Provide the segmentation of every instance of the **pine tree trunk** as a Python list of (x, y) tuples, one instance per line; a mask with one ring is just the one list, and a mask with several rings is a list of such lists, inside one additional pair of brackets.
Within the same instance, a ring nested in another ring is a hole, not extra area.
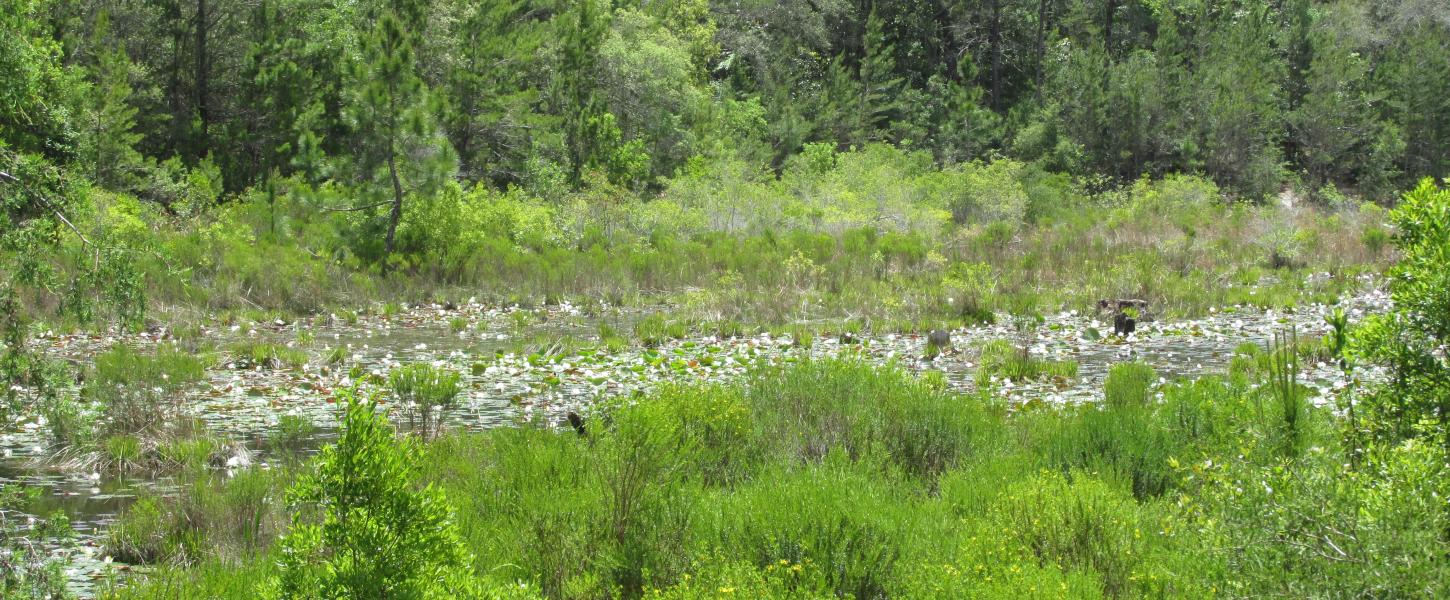
[(1037, 97), (1041, 99), (1041, 90), (1043, 83), (1045, 70), (1044, 66), (1045, 60), (1045, 51), (1046, 21), (1048, 9), (1048, 0), (1039, 0), (1037, 27), (1035, 42), (1035, 76), (1034, 81)]
[(197, 7), (195, 36), (196, 44), (195, 69), (197, 115), (200, 122), (199, 138), (196, 152), (198, 157), (205, 156), (208, 143), (208, 134), (209, 112), (208, 103), (209, 89), (207, 62), (207, 5), (206, 0), (197, 0)]
[(403, 193), (395, 161), (395, 154), (390, 148), (387, 160), (394, 197), (389, 218), (389, 224), (385, 240), (385, 252), (382, 269), (385, 275), (390, 269), (390, 258), (394, 250), (396, 231), (400, 220), (403, 200)]
[(1104, 51), (1107, 63), (1110, 64), (1113, 62), (1113, 50), (1114, 18), (1117, 6), (1117, 0), (1105, 0), (1104, 41)]
[(992, 0), (991, 6), (992, 18), (989, 34), (989, 43), (991, 47), (990, 80), (990, 108), (995, 111), (999, 109), (1000, 87), (1001, 39), (1001, 21), (1000, 0)]

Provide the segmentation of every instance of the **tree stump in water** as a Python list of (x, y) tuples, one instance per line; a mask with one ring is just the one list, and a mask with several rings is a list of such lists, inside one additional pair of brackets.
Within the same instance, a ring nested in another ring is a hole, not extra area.
[(1112, 314), (1114, 333), (1119, 336), (1124, 337), (1135, 332), (1137, 324), (1141, 321), (1148, 320), (1147, 309), (1148, 301), (1137, 299), (1105, 299), (1099, 301), (1098, 306), (1100, 312)]
[(1128, 316), (1124, 313), (1119, 312), (1114, 317), (1114, 333), (1119, 336), (1124, 337), (1134, 332), (1136, 328), (1136, 320)]
[(928, 337), (928, 343), (942, 349), (947, 348), (951, 346), (950, 334), (947, 330), (936, 329), (929, 332)]
[(923, 359), (932, 360), (951, 347), (951, 341), (949, 332), (941, 329), (933, 329), (928, 334)]

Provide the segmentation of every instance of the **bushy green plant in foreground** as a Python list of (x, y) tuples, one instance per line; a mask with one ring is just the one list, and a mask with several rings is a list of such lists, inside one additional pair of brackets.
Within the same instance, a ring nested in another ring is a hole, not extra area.
[(1105, 402), (1111, 407), (1117, 408), (1135, 406), (1146, 406), (1151, 399), (1151, 390), (1156, 381), (1156, 373), (1152, 367), (1143, 363), (1133, 362), (1113, 365), (1105, 381)]
[(1366, 425), (1377, 442), (1393, 444), (1407, 437), (1422, 437), (1438, 441), (1450, 449), (1450, 356), (1446, 356), (1446, 346), (1450, 341), (1450, 270), (1445, 266), (1450, 264), (1450, 190), (1441, 189), (1428, 179), (1406, 195), (1390, 216), (1397, 229), (1394, 241), (1404, 256), (1391, 272), (1391, 294), (1396, 306), (1390, 313), (1373, 317), (1356, 335), (1355, 353), (1363, 359), (1387, 364), (1395, 371), (1389, 385), (1365, 397)]
[(395, 441), (393, 431), (372, 401), (344, 392), (346, 404), (342, 437), (319, 456), (316, 472), (303, 477), (288, 493), (288, 502), (296, 508), (291, 529), (281, 541), (281, 560), (276, 578), (268, 584), (267, 596), (279, 598), (446, 598), (473, 590), (468, 558), (441, 490), (431, 486), (419, 490), (413, 488), (412, 446)]
[[(213, 529), (196, 534), (196, 548), (217, 547), (193, 570), (165, 569), (114, 594), (136, 599), (221, 590), (236, 578), (217, 563), (247, 556), (245, 571), (308, 597), (339, 597), (368, 584), (444, 589), (493, 597), (712, 597), (745, 595), (774, 598), (1093, 598), (1250, 596), (1435, 598), (1450, 592), (1450, 560), (1442, 551), (1450, 522), (1445, 454), (1439, 445), (1412, 441), (1372, 452), (1351, 472), (1328, 411), (1309, 405), (1300, 417), (1304, 453), (1285, 454), (1282, 407), (1262, 400), (1254, 387), (1215, 377), (1160, 386), (1161, 399), (1144, 395), (1138, 366), (1115, 369), (1133, 399), (1100, 406), (1044, 407), (1012, 413), (985, 397), (951, 394), (899, 371), (846, 360), (810, 362), (757, 373), (742, 385), (675, 387), (603, 404), (588, 414), (589, 436), (529, 426), (442, 437), (434, 443), (396, 442), (390, 429), (357, 400), (349, 411), (344, 438), (296, 488), (292, 531), (281, 545), (247, 551)], [(157, 519), (141, 505), (117, 527), (141, 533)], [(216, 597), (250, 598), (256, 586), (243, 586)], [(379, 548), (360, 563), (360, 548)]]

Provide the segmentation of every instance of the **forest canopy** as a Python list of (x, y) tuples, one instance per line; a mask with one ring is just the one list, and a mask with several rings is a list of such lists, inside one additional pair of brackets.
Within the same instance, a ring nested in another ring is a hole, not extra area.
[(451, 178), (498, 188), (520, 186), (540, 194), (583, 185), (589, 171), (630, 189), (657, 189), (682, 172), (736, 159), (778, 170), (810, 144), (827, 143), (840, 151), (878, 141), (928, 151), (942, 164), (999, 156), (1046, 163), (1055, 170), (1122, 181), (1177, 172), (1203, 174), (1236, 193), (1259, 198), (1292, 183), (1314, 192), (1327, 185), (1385, 198), (1422, 175), (1450, 172), (1450, 7), (1420, 1), (1204, 0), (820, 0), (761, 2), (363, 0), (157, 0), (151, 1), (7, 0), (3, 65), (7, 83), (1, 121), (7, 154), (35, 154), (74, 168), (96, 184), (129, 192), (180, 213), (187, 202), (175, 184), (188, 171), (210, 172), (232, 193), (288, 176), (337, 181), (387, 197), (396, 178), (409, 194)]

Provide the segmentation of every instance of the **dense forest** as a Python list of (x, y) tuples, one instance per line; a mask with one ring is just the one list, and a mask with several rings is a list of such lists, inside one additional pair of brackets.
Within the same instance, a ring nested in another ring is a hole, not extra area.
[[(859, 149), (878, 142), (929, 154), (937, 166), (1006, 157), (1089, 179), (1098, 187), (1172, 173), (1199, 173), (1235, 194), (1258, 200), (1292, 187), (1321, 198), (1344, 192), (1385, 199), (1418, 177), (1450, 172), (1450, 79), (1450, 9), (1435, 1), (1201, 1), (1069, 0), (955, 2), (810, 0), (801, 2), (350, 2), (197, 0), (193, 2), (9, 2), (6, 11), (5, 161), (17, 177), (45, 168), (154, 204), (170, 215), (188, 215), (251, 189), (274, 194), (302, 185), (342, 185), (370, 231), (383, 234), (379, 249), (356, 243), (360, 254), (373, 261), (390, 248), (407, 197), (432, 195), (451, 182), (556, 201), (573, 191), (607, 186), (649, 195), (698, 177), (771, 178), (814, 151)], [(36, 173), (34, 185), (60, 186)]]
[(1450, 177), (1450, 2), (1415, 0), (0, 0), (0, 597), (567, 598), (1443, 597), (1450, 589), (1450, 410), (1449, 315)]

